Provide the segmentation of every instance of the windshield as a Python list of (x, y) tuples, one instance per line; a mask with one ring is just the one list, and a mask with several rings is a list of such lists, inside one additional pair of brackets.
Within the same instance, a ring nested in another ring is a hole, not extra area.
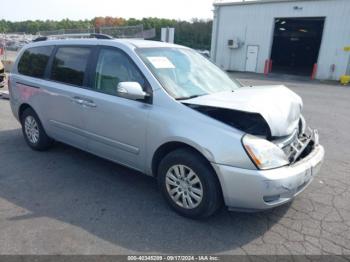
[(240, 85), (234, 81), (223, 71), (194, 50), (182, 48), (143, 48), (137, 50), (137, 51), (141, 58), (161, 83), (162, 85), (170, 95), (176, 99), (187, 99), (199, 96), (222, 92), (230, 92), (240, 87)]

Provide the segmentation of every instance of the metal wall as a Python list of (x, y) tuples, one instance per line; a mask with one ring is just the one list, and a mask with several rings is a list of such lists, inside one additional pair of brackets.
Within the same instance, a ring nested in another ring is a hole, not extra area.
[[(338, 80), (340, 76), (346, 73), (346, 69), (348, 65), (350, 52), (344, 52), (344, 47), (350, 45), (350, 0), (302, 0), (298, 1), (266, 1), (261, 3), (231, 4), (215, 4), (211, 53), (214, 62), (225, 70), (240, 71), (245, 71), (246, 55), (248, 45), (258, 45), (259, 49), (256, 73), (263, 73), (266, 59), (269, 59), (272, 47), (274, 28), (274, 22), (275, 18), (284, 17), (326, 17), (325, 24), (318, 62), (318, 70), (316, 78), (321, 79), (331, 79)], [(228, 40), (235, 37), (239, 38), (242, 42), (242, 46), (237, 49), (230, 49), (227, 44)], [(334, 73), (333, 74), (331, 68), (332, 64), (336, 64)]]

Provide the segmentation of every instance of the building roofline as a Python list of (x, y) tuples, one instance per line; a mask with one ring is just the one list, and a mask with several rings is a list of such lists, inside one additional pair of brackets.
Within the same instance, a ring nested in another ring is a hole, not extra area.
[(328, 1), (326, 0), (253, 0), (255, 1), (250, 1), (232, 2), (214, 2), (213, 5), (216, 6), (231, 6), (250, 5), (265, 4), (274, 3), (280, 3), (291, 2), (289, 3), (298, 2), (308, 2), (315, 1), (313, 2), (320, 1)]

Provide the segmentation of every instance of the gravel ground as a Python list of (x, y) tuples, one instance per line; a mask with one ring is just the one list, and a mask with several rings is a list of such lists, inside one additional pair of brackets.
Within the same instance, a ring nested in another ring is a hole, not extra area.
[(0, 254), (126, 254), (145, 253), (202, 254), (206, 253), (227, 254), (350, 254), (350, 122), (349, 118), (350, 106), (350, 88), (343, 87), (328, 83), (312, 82), (276, 77), (265, 78), (257, 75), (235, 74), (245, 84), (259, 85), (283, 83), (302, 96), (305, 105), (304, 113), (309, 125), (319, 129), (321, 141), (326, 150), (326, 159), (320, 174), (308, 188), (290, 204), (276, 209), (260, 213), (240, 213), (223, 210), (216, 216), (204, 221), (195, 221), (183, 218), (172, 212), (161, 199), (154, 180), (128, 169), (65, 145), (59, 143), (51, 150), (45, 153), (35, 152), (28, 148), (23, 140), (19, 125), (12, 116), (8, 101), (0, 99)]

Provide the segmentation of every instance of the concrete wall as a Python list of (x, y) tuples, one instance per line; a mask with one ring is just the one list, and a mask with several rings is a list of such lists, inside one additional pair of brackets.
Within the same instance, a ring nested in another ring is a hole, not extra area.
[[(319, 56), (317, 78), (320, 79), (334, 79), (338, 80), (340, 76), (346, 73), (346, 69), (349, 61), (350, 53), (343, 50), (345, 46), (350, 46), (350, 0), (306, 0), (304, 1), (290, 1), (286, 2), (280, 1), (255, 4), (250, 3), (244, 4), (223, 4), (215, 6), (213, 29), (211, 54), (214, 62), (225, 70), (241, 71), (245, 71), (246, 51), (248, 45), (259, 45), (259, 51), (257, 69), (257, 73), (264, 73), (265, 60), (270, 58), (273, 39), (274, 25), (274, 19), (280, 17), (326, 17), (322, 42)], [(237, 36), (244, 44), (238, 49), (231, 49), (227, 47), (227, 41)], [(336, 64), (335, 72), (331, 75), (331, 65)], [(295, 10), (295, 5), (303, 9)]]

